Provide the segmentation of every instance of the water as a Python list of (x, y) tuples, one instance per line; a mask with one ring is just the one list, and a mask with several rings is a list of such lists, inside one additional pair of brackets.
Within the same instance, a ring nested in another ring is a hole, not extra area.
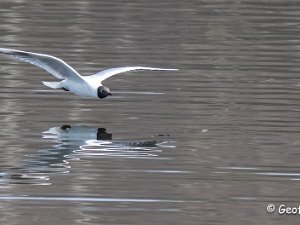
[(112, 89), (113, 96), (102, 100), (84, 99), (62, 91), (49, 90), (40, 81), (55, 80), (45, 72), (30, 65), (1, 57), (0, 108), (0, 142), (1, 146), (0, 165), (0, 223), (10, 225), (25, 224), (209, 224), (298, 224), (298, 216), (271, 214), (266, 211), (267, 204), (294, 206), (300, 205), (299, 189), (300, 173), (299, 161), (300, 105), (299, 55), (300, 41), (300, 2), (275, 0), (269, 1), (169, 1), (48, 1), (5, 0), (0, 3), (0, 16), (1, 46), (52, 54), (65, 60), (81, 73), (88, 75), (110, 67), (137, 65), (176, 68), (181, 70), (160, 72), (153, 71), (122, 74), (107, 80), (104, 84)]

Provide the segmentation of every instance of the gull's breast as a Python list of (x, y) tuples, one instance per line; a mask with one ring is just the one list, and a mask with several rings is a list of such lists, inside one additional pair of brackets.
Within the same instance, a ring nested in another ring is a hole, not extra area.
[(70, 80), (66, 80), (65, 83), (66, 88), (72, 92), (73, 93), (80, 96), (87, 97), (97, 97), (96, 92), (96, 90), (93, 90), (93, 86), (92, 88), (88, 83), (84, 82), (78, 82)]

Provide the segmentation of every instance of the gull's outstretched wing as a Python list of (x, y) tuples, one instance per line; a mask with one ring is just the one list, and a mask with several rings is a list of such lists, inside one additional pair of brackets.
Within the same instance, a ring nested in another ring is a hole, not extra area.
[(90, 76), (84, 77), (89, 79), (88, 80), (95, 82), (100, 83), (104, 80), (114, 75), (125, 72), (137, 70), (155, 70), (166, 71), (170, 71), (179, 70), (177, 69), (168, 69), (158, 68), (146, 67), (138, 66), (135, 66), (131, 67), (123, 67), (113, 68), (102, 71)]
[(74, 69), (62, 60), (53, 56), (44, 54), (35, 53), (17, 50), (4, 48), (0, 48), (0, 53), (8, 56), (14, 58), (27, 62), (43, 69), (59, 79), (65, 79), (67, 78), (75, 80), (78, 79), (82, 79), (79, 73)]

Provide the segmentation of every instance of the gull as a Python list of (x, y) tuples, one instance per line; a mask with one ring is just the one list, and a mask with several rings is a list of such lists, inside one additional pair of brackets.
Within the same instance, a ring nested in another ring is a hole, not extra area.
[(133, 66), (112, 68), (102, 71), (96, 73), (96, 74), (88, 76), (82, 76), (74, 69), (64, 61), (56, 57), (50, 55), (30, 52), (12, 49), (4, 48), (0, 48), (0, 53), (5, 55), (34, 65), (43, 69), (57, 78), (62, 81), (58, 82), (51, 82), (43, 81), (42, 83), (47, 86), (53, 89), (60, 89), (71, 92), (76, 95), (84, 97), (100, 98), (101, 99), (105, 98), (108, 96), (112, 95), (109, 88), (103, 85), (102, 82), (108, 78), (114, 75), (125, 72), (137, 70), (150, 70), (169, 71), (173, 71), (178, 69), (169, 69), (149, 67), (139, 66)]

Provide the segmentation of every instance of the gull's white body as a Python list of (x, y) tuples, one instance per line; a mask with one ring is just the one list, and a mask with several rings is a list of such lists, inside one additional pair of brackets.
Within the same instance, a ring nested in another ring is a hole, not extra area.
[(58, 89), (64, 89), (69, 91), (77, 95), (87, 97), (92, 97), (97, 98), (98, 94), (97, 92), (99, 87), (102, 86), (102, 81), (116, 74), (136, 70), (177, 70), (175, 69), (169, 69), (146, 67), (139, 66), (127, 67), (121, 67), (108, 69), (89, 76), (82, 76), (74, 69), (62, 60), (53, 56), (49, 55), (29, 52), (11, 49), (4, 48), (0, 48), (0, 54), (4, 54), (11, 57), (24, 61), (37, 66), (45, 70), (60, 80), (60, 82), (43, 82), (43, 84), (51, 88)]

